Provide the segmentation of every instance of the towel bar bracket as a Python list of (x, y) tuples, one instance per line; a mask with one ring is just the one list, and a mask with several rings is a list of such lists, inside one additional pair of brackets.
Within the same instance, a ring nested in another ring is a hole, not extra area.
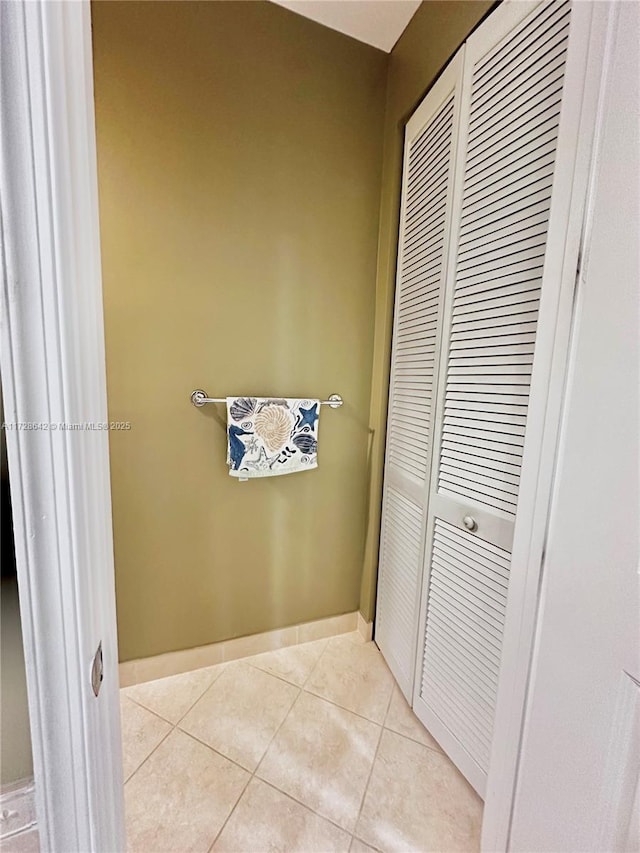
[(193, 391), (190, 398), (193, 405), (197, 407), (201, 407), (209, 402), (213, 402), (206, 394), (203, 390), (199, 389)]
[[(207, 396), (206, 392), (200, 389), (198, 389), (193, 391), (190, 397), (192, 404), (197, 407), (201, 407), (208, 403), (226, 403), (226, 398), (211, 398)], [(320, 405), (327, 405), (333, 409), (341, 407), (344, 401), (339, 394), (331, 394), (327, 400), (320, 401)]]

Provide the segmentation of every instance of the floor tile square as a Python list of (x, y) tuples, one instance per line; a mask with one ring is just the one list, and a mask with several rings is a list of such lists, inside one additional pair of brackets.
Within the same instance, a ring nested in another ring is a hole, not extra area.
[(347, 637), (339, 637), (331, 640), (305, 686), (306, 690), (380, 724), (384, 719), (394, 684), (394, 680), (376, 645), (372, 642), (358, 644)]
[(154, 753), (125, 785), (125, 800), (128, 853), (171, 853), (179, 852), (207, 853), (228, 816), (241, 795), (250, 777), (244, 770), (179, 730), (174, 730)]
[(262, 670), (285, 680), (297, 686), (303, 686), (327, 645), (328, 640), (323, 639), (275, 651), (268, 652), (245, 659), (245, 662), (257, 667)]
[(423, 853), (438, 851), (471, 853), (480, 849), (480, 834), (482, 815), (482, 801), (446, 756), (395, 733), (385, 730), (383, 732), (356, 832), (364, 841), (384, 851), (419, 851)]
[(141, 707), (121, 694), (120, 700), (122, 741), (123, 767), (125, 782), (132, 774), (153, 751), (171, 730), (172, 726), (164, 720), (148, 710)]
[(251, 771), (255, 769), (278, 728), (284, 720), (299, 692), (298, 688), (241, 661), (228, 664), (222, 673), (181, 721), (179, 727)]
[(222, 664), (148, 682), (123, 689), (122, 693), (127, 697), (140, 704), (172, 723), (176, 724), (205, 691), (216, 679), (224, 669), (224, 664)]
[(354, 828), (379, 739), (380, 727), (335, 705), (304, 692), (299, 697), (268, 750), (256, 773), (261, 778), (269, 782), (323, 816), (333, 820), (349, 832)]
[(384, 723), (384, 727), (421, 743), (433, 749), (441, 751), (439, 745), (422, 724), (406, 701), (399, 687), (395, 684), (390, 705)]
[(254, 776), (213, 848), (214, 853), (232, 853), (260, 851), (276, 852), (295, 851), (299, 853), (330, 853), (349, 850), (350, 835)]

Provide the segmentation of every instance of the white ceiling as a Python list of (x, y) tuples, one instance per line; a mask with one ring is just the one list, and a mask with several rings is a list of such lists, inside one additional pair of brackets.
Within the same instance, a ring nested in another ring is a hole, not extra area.
[(310, 19), (388, 52), (390, 52), (420, 4), (420, 0), (271, 0), (276, 3)]

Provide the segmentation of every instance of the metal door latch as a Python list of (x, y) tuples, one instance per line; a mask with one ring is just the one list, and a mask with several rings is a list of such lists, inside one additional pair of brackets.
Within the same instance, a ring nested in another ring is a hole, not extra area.
[(94, 694), (97, 697), (99, 693), (104, 676), (103, 667), (103, 663), (102, 642), (100, 641), (96, 652), (93, 661), (91, 673), (91, 683)]

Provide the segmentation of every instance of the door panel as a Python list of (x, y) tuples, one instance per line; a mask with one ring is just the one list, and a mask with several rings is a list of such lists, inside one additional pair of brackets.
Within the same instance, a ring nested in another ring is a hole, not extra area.
[(412, 698), (418, 617), (423, 570), (425, 516), (431, 461), (434, 386), (439, 360), (442, 305), (450, 227), (453, 186), (452, 170), (455, 157), (462, 70), (462, 53), (457, 54), (410, 121), (406, 131), (403, 188), (388, 423), (375, 638), (405, 696)]

